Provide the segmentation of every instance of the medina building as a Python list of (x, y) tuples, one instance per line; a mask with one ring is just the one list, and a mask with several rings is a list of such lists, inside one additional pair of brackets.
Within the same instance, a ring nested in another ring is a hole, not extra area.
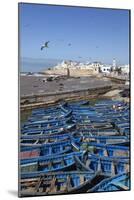
[(100, 72), (102, 73), (109, 74), (111, 71), (111, 66), (109, 65), (104, 65), (100, 67)]
[(100, 62), (93, 62), (91, 65), (94, 70), (94, 73), (98, 74), (99, 73), (110, 73), (111, 71), (111, 65), (107, 65)]
[(121, 67), (121, 70), (122, 74), (127, 75), (129, 75), (130, 68), (128, 64), (126, 65), (119, 66)]

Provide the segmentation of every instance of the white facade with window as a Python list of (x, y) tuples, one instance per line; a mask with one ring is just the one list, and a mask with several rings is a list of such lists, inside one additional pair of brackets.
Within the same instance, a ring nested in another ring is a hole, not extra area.
[(129, 65), (124, 65), (120, 66), (121, 68), (121, 72), (125, 74), (129, 74)]
[(111, 66), (101, 66), (100, 68), (100, 72), (105, 73), (110, 73), (111, 69)]

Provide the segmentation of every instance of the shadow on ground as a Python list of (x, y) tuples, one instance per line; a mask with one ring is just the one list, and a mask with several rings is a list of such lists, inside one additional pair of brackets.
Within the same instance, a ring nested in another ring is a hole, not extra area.
[(15, 197), (18, 197), (18, 191), (16, 190), (9, 190), (8, 193)]

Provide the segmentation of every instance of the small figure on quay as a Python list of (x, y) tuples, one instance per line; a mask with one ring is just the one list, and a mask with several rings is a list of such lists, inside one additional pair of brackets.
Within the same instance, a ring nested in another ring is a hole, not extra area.
[(70, 71), (68, 67), (67, 69), (67, 78), (71, 77), (70, 76)]

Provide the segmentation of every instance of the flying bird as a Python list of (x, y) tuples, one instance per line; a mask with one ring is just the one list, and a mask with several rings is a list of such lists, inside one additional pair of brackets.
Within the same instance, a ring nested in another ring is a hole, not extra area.
[(68, 46), (71, 46), (71, 43), (69, 43)]
[(45, 41), (45, 44), (41, 46), (41, 50), (45, 49), (43, 48), (48, 48), (48, 43), (51, 41), (47, 41), (46, 43)]

